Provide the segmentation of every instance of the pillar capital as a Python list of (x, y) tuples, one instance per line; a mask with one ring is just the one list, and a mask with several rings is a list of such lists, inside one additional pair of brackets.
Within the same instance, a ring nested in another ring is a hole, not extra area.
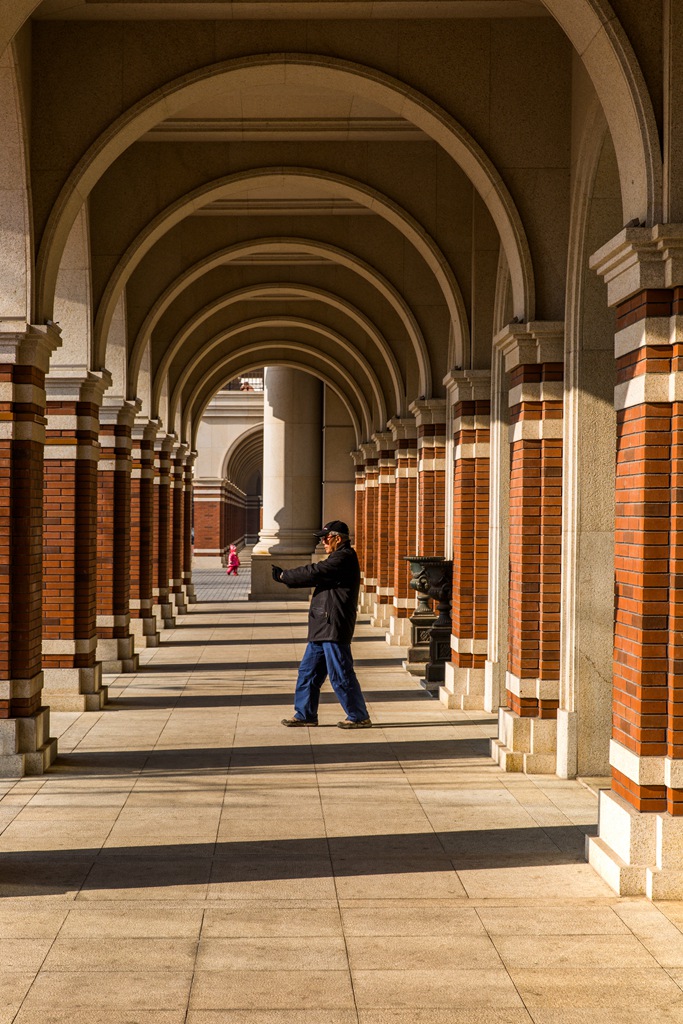
[(154, 450), (158, 453), (162, 453), (167, 456), (171, 457), (173, 452), (174, 447), (177, 442), (177, 438), (175, 434), (171, 433), (157, 433), (154, 439)]
[(26, 329), (21, 331), (9, 330), (3, 330), (0, 322), (0, 364), (34, 365), (47, 374), (51, 355), (62, 343), (60, 330), (55, 324), (45, 325), (26, 325)]
[(46, 395), (48, 401), (69, 403), (80, 402), (101, 406), (105, 390), (111, 386), (112, 378), (108, 370), (90, 370), (82, 365), (58, 365), (52, 367), (46, 379)]
[(494, 337), (494, 347), (503, 356), (506, 373), (521, 365), (551, 363), (562, 363), (564, 359), (564, 323), (551, 321), (534, 321), (523, 324), (510, 323)]
[(377, 459), (377, 449), (374, 442), (370, 441), (371, 442), (364, 442), (359, 445), (359, 448), (363, 455), (363, 458), (366, 465), (370, 462), (375, 463)]
[(446, 418), (446, 399), (436, 398), (426, 399), (422, 398), (412, 402), (409, 406), (409, 411), (414, 414), (416, 426), (418, 430), (422, 427), (435, 424), (440, 425), (445, 424)]
[(616, 306), (642, 291), (673, 288), (683, 286), (683, 224), (658, 224), (651, 227), (626, 227), (596, 252), (589, 261), (590, 267), (604, 279), (608, 290), (608, 305)]
[(118, 425), (133, 428), (137, 416), (140, 411), (141, 405), (141, 399), (128, 400), (115, 396), (104, 396), (100, 410), (100, 425)]
[(135, 441), (143, 441), (154, 442), (159, 429), (160, 425), (158, 420), (152, 420), (143, 415), (137, 414), (134, 422), (132, 426), (132, 436)]
[(452, 369), (443, 377), (443, 382), (447, 390), (449, 404), (453, 406), (464, 401), (485, 401), (490, 400), (491, 390), (491, 370), (460, 370)]
[(408, 440), (415, 440), (417, 437), (417, 426), (414, 417), (407, 417), (403, 418), (393, 418), (389, 420), (387, 425), (391, 431), (393, 437), (396, 442)]
[(377, 432), (372, 435), (372, 441), (374, 442), (377, 456), (381, 459), (392, 458), (396, 447), (396, 443), (390, 430), (382, 432)]
[(354, 463), (355, 469), (362, 469), (365, 464), (365, 456), (362, 450), (358, 449), (350, 451), (350, 455)]

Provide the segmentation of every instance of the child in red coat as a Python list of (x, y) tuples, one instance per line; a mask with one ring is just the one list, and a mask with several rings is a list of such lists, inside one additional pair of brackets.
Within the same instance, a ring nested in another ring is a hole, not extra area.
[(229, 549), (228, 562), (226, 573), (228, 575), (238, 575), (238, 569), (240, 562), (235, 545), (231, 544)]

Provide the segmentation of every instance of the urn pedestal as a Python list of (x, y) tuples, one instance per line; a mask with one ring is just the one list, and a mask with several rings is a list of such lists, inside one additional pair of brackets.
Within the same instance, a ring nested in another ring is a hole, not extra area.
[[(452, 589), (452, 561), (436, 556), (407, 556), (412, 576), (409, 586), (418, 593), (418, 606), (411, 620), (412, 642), (404, 668), (419, 679), (421, 684), (433, 695), (438, 695), (440, 684), (444, 682), (446, 661), (450, 659), (450, 640), (451, 630), (450, 601)], [(437, 601), (438, 616), (432, 612), (428, 603), (430, 598)]]

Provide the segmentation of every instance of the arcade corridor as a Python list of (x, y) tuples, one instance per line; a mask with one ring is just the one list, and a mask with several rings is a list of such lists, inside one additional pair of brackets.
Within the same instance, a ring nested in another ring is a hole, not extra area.
[(110, 685), (111, 703), (101, 712), (55, 714), (60, 760), (43, 776), (0, 783), (0, 842), (1, 1024), (115, 1024), (543, 1024), (683, 1022), (683, 903), (618, 898), (583, 859), (584, 836), (596, 819), (596, 797), (578, 782), (503, 773), (489, 758), (488, 738), (496, 732), (494, 716), (450, 710), (429, 697), (401, 669), (397, 651), (362, 619), (354, 652), (376, 728), (358, 735), (335, 729), (340, 712), (328, 688), (317, 730), (282, 730), (305, 633), (305, 612), (299, 605), (233, 602), (195, 604), (160, 647), (143, 652), (139, 673), (120, 677)]

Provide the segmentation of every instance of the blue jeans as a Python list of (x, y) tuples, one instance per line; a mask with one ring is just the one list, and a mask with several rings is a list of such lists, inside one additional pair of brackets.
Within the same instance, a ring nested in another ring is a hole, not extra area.
[(369, 717), (367, 709), (357, 677), (354, 670), (350, 644), (331, 642), (309, 642), (300, 664), (294, 698), (295, 718), (308, 721), (317, 720), (320, 690), (328, 674), (334, 691), (348, 719), (361, 722)]

